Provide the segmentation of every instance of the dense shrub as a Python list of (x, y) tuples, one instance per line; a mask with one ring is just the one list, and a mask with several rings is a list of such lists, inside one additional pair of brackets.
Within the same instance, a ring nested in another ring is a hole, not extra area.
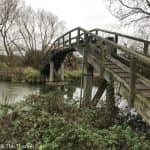
[(28, 82), (35, 82), (40, 76), (40, 72), (37, 70), (32, 68), (32, 67), (28, 67), (24, 69), (24, 73), (23, 73), (25, 77), (25, 80)]
[(81, 71), (79, 70), (74, 70), (76, 71), (70, 70), (65, 70), (65, 75), (64, 73), (65, 77), (65, 78), (70, 79), (79, 79), (81, 76)]
[(2, 62), (0, 62), (0, 71), (6, 71), (4, 70), (8, 69), (8, 65), (6, 63)]
[[(14, 144), (18, 143), (23, 144), (32, 143), (35, 147), (35, 149), (44, 150), (102, 150), (100, 149), (107, 150), (129, 150), (149, 150), (149, 140), (144, 137), (144, 134), (136, 132), (128, 126), (124, 125), (113, 125), (113, 126), (101, 129), (98, 125), (97, 127), (90, 121), (97, 120), (103, 117), (104, 113), (98, 117), (94, 117), (99, 115), (96, 110), (84, 109), (77, 108), (75, 104), (66, 102), (62, 97), (62, 96), (52, 92), (50, 95), (44, 96), (39, 96), (33, 95), (27, 98), (26, 101), (18, 105), (13, 113), (0, 118), (0, 144), (11, 143), (9, 144)], [(100, 121), (94, 121), (100, 124), (104, 123)], [(28, 111), (24, 109), (28, 106)]]

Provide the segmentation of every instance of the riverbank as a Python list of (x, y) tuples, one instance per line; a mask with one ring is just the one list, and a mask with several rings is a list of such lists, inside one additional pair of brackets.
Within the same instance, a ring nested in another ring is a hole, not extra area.
[[(0, 81), (6, 81), (22, 83), (40, 84), (43, 84), (47, 82), (49, 77), (47, 77), (41, 74), (40, 71), (40, 70), (35, 69), (31, 67), (15, 67), (13, 68), (9, 67), (5, 64), (0, 64)], [(68, 81), (72, 81), (76, 80), (74, 81), (80, 80), (81, 76), (81, 70), (72, 70), (66, 69), (64, 73), (65, 80)]]
[(149, 149), (149, 144), (150, 140), (145, 136), (145, 133), (138, 131), (127, 124), (126, 123), (122, 124), (117, 118), (109, 119), (108, 114), (104, 107), (95, 110), (79, 108), (77, 104), (73, 101), (69, 99), (64, 99), (62, 94), (58, 94), (58, 92), (54, 91), (46, 95), (39, 95), (41, 96), (34, 95), (30, 96), (24, 101), (20, 103), (15, 106), (13, 112), (3, 115), (0, 119), (0, 144), (6, 146), (5, 144), (15, 145), (16, 144), (25, 145), (29, 144), (32, 148), (45, 150), (46, 149), (57, 150), (61, 149), (62, 150), (70, 149), (71, 150), (84, 150), (115, 149), (147, 150)]
[(45, 83), (46, 79), (43, 75), (41, 75), (40, 71), (31, 67), (16, 67), (12, 68), (7, 66), (4, 67), (4, 65), (1, 69), (0, 67), (0, 81), (8, 81), (12, 82), (25, 83), (31, 83), (35, 84), (39, 83), (37, 84)]

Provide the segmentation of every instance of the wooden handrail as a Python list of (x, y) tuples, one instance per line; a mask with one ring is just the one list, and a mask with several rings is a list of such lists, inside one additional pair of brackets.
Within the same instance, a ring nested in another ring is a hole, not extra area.
[(90, 32), (94, 32), (95, 30), (95, 32), (99, 31), (110, 34), (117, 35), (121, 37), (127, 38), (130, 39), (141, 42), (150, 44), (150, 41), (139, 38), (128, 35), (119, 33), (118, 32), (114, 32), (102, 29), (97, 28), (95, 29), (90, 30)]

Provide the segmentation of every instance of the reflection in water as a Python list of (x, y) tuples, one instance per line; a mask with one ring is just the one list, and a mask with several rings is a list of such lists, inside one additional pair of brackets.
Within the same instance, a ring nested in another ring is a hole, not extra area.
[[(122, 97), (120, 97), (117, 95), (115, 95), (116, 105), (121, 111), (129, 111), (130, 110), (127, 100)], [(72, 98), (74, 99), (72, 100), (79, 101), (80, 100), (81, 88), (77, 87), (76, 87), (71, 97)], [(99, 88), (94, 86), (92, 89), (92, 99), (94, 97), (98, 89)], [(106, 92), (105, 90), (100, 100), (104, 102), (105, 100), (106, 102)], [(68, 97), (67, 93), (65, 96), (64, 94), (64, 98), (68, 98)], [(82, 90), (82, 98), (83, 96), (84, 90)]]
[(7, 82), (0, 82), (0, 104), (8, 104), (15, 103), (17, 102), (25, 99), (25, 97), (31, 94), (35, 94), (39, 93), (39, 91), (40, 87), (36, 86), (30, 86), (26, 84), (19, 84)]
[[(81, 89), (81, 88), (77, 87), (74, 92), (72, 98), (77, 101), (80, 99)], [(96, 93), (98, 88), (97, 87), (93, 87), (92, 90), (92, 99)], [(84, 90), (82, 88), (82, 97), (83, 97)]]

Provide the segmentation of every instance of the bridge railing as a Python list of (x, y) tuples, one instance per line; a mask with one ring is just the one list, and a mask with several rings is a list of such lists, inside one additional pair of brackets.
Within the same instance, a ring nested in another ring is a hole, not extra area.
[(133, 41), (141, 43), (143, 46), (143, 48), (141, 52), (142, 53), (147, 56), (150, 56), (149, 49), (150, 41), (135, 37), (123, 34), (116, 32), (114, 32), (102, 29), (97, 28), (95, 29), (90, 30), (90, 32), (96, 34), (94, 35), (99, 35), (99, 33), (105, 33), (109, 34), (113, 36), (115, 40), (114, 40), (117, 44), (119, 40), (119, 38), (124, 38), (128, 40), (133, 40)]
[[(148, 65), (150, 65), (150, 60), (148, 56), (147, 55), (145, 56), (141, 54), (136, 52), (132, 49), (121, 45), (113, 41), (111, 41), (107, 39), (97, 35), (98, 34), (92, 33), (95, 30), (91, 31), (88, 31), (82, 28), (78, 27), (64, 34), (60, 37), (55, 40), (51, 47), (51, 49), (62, 49), (66, 47), (70, 47), (74, 44), (76, 43), (77, 44), (81, 39), (84, 43), (85, 39), (85, 35), (87, 35), (91, 36), (96, 39), (97, 43), (103, 43), (105, 45), (112, 46), (110, 47), (116, 48), (130, 56), (135, 58), (140, 62), (144, 63)], [(126, 37), (143, 42), (149, 44), (150, 42), (145, 40), (139, 39), (133, 37), (120, 34), (119, 35), (117, 34), (116, 36), (122, 36)], [(97, 32), (100, 30), (98, 29), (95, 31)], [(111, 33), (113, 33), (112, 31)], [(115, 32), (114, 34), (116, 34)]]

